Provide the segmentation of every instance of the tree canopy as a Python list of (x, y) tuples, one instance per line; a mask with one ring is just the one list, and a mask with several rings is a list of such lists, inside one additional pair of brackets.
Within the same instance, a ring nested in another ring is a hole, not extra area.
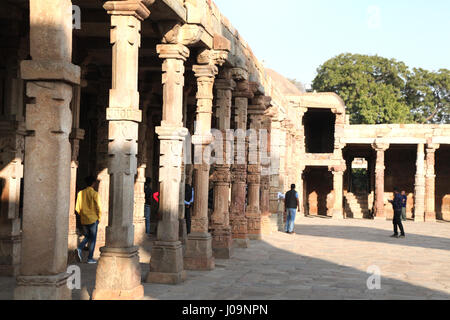
[(334, 92), (340, 96), (346, 104), (351, 124), (416, 123), (450, 123), (450, 105), (449, 101), (450, 79), (450, 71), (445, 69), (434, 72), (421, 69), (410, 69), (405, 63), (391, 59), (381, 57), (347, 53), (335, 57), (327, 61), (317, 69), (318, 73), (312, 84), (313, 89), (320, 92)]

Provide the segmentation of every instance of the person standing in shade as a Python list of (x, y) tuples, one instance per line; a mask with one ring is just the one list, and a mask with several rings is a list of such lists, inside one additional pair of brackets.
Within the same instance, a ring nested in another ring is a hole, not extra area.
[[(397, 238), (405, 238), (405, 234), (402, 222), (402, 204), (403, 200), (402, 196), (397, 188), (394, 188), (394, 199), (388, 201), (393, 205), (394, 213), (394, 217), (393, 221), (394, 227), (394, 233), (395, 234), (390, 237)], [(398, 233), (398, 227), (400, 228), (401, 234), (399, 237)]]
[(187, 230), (187, 234), (191, 234), (191, 209), (194, 202), (194, 191), (193, 187), (189, 184), (186, 183), (185, 186), (185, 202), (184, 200), (185, 206), (185, 217)]
[(85, 237), (76, 250), (79, 261), (82, 262), (82, 258), (81, 253), (83, 248), (89, 243), (89, 247), (88, 264), (95, 264), (98, 262), (93, 259), (96, 243), (98, 227), (101, 217), (101, 207), (98, 193), (96, 190), (98, 187), (98, 181), (94, 176), (90, 176), (85, 179), (87, 187), (78, 193), (75, 210), (80, 217), (81, 224), (84, 230)]
[(297, 211), (300, 211), (299, 200), (299, 196), (296, 190), (295, 191), (296, 185), (294, 184), (291, 185), (291, 190), (286, 193), (284, 201), (285, 201), (285, 206), (287, 213), (287, 218), (285, 231), (289, 234), (294, 234), (294, 229), (296, 214)]
[(150, 227), (151, 211), (151, 206), (153, 198), (153, 192), (151, 188), (151, 182), (152, 182), (151, 178), (147, 178), (145, 184), (144, 188), (145, 198), (145, 209), (144, 213), (145, 219), (146, 235), (150, 235), (151, 231)]
[(406, 210), (407, 204), (407, 198), (406, 191), (403, 190), (401, 194), (402, 198), (402, 220), (405, 221), (407, 220)]

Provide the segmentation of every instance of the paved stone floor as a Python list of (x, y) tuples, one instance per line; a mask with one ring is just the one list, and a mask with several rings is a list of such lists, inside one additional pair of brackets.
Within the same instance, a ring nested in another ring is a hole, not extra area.
[[(196, 272), (188, 271), (188, 280), (183, 284), (176, 286), (145, 284), (145, 299), (180, 300), (190, 299), (197, 300), (248, 300), (285, 299), (289, 300), (332, 299), (450, 299), (450, 223), (441, 222), (426, 224), (409, 221), (405, 223), (407, 239), (393, 239), (389, 237), (392, 233), (392, 222), (386, 221), (354, 220), (336, 221), (323, 218), (300, 218), (296, 227), (296, 235), (278, 233), (264, 237), (263, 241), (252, 241), (250, 249), (235, 249), (235, 256), (230, 260), (216, 260), (216, 270), (209, 272)], [(96, 266), (82, 264), (83, 289), (73, 291), (73, 299), (87, 299), (94, 286)], [(381, 272), (381, 290), (367, 290), (367, 280), (370, 275), (366, 270), (371, 266), (377, 266)], [(11, 299), (14, 280), (0, 277), (0, 299)], [(148, 270), (148, 264), (142, 264), (143, 277)]]

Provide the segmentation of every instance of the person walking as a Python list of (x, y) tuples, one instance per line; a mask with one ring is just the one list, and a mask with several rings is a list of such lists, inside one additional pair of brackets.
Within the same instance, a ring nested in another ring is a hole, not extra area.
[[(402, 222), (402, 206), (403, 200), (402, 196), (397, 188), (394, 188), (394, 199), (388, 201), (393, 205), (394, 213), (394, 217), (393, 221), (394, 227), (394, 233), (395, 234), (390, 237), (397, 238), (405, 238), (405, 234)], [(398, 233), (398, 227), (400, 228), (401, 234), (399, 237)]]
[(149, 235), (151, 234), (151, 227), (150, 229), (151, 223), (151, 206), (153, 198), (153, 192), (151, 186), (151, 182), (152, 182), (151, 178), (147, 178), (144, 186), (145, 200), (145, 211), (144, 209), (145, 224), (146, 234)]
[(194, 202), (194, 190), (192, 186), (186, 182), (185, 187), (185, 202), (184, 200), (185, 208), (185, 217), (187, 230), (187, 234), (191, 234), (191, 209)]
[(285, 201), (285, 206), (287, 214), (287, 219), (286, 223), (285, 232), (289, 234), (294, 234), (294, 228), (297, 209), (300, 213), (299, 197), (297, 191), (295, 190), (296, 186), (297, 185), (293, 184), (291, 186), (291, 190), (286, 193), (284, 201)]
[(406, 192), (404, 189), (401, 194), (402, 198), (402, 219), (403, 221), (407, 221), (406, 209), (407, 205), (407, 197)]
[(89, 243), (89, 251), (87, 263), (96, 265), (97, 261), (93, 259), (96, 243), (98, 227), (101, 217), (101, 206), (98, 192), (96, 190), (98, 187), (98, 181), (94, 176), (90, 176), (85, 179), (87, 187), (78, 193), (76, 203), (75, 210), (80, 217), (81, 224), (84, 230), (84, 240), (79, 245), (76, 250), (79, 261), (82, 262), (82, 256), (81, 254), (84, 247)]

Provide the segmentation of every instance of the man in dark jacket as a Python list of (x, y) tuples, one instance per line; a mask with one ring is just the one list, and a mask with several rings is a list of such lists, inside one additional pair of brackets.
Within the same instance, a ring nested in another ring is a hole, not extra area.
[(300, 213), (299, 197), (298, 194), (295, 189), (296, 188), (295, 184), (291, 184), (291, 190), (286, 193), (285, 198), (285, 206), (287, 213), (287, 218), (285, 231), (289, 234), (294, 234), (294, 230), (295, 220), (297, 209)]
[(389, 201), (393, 206), (394, 212), (394, 217), (393, 221), (394, 227), (394, 233), (395, 234), (390, 237), (399, 238), (398, 231), (398, 226), (400, 229), (401, 233), (400, 238), (404, 238), (405, 234), (402, 222), (402, 215), (403, 199), (398, 189), (399, 188), (394, 188), (394, 199)]

